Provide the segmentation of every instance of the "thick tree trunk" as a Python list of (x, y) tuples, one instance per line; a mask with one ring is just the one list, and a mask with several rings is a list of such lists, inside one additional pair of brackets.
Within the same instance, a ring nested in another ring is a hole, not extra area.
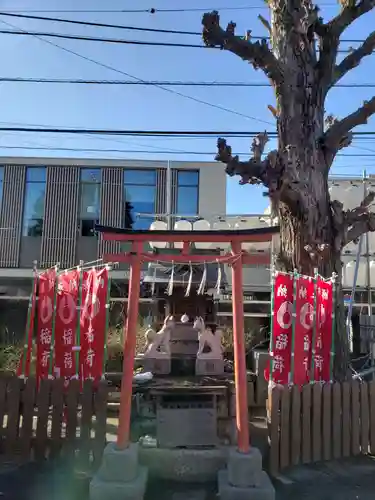
[[(334, 342), (335, 346), (335, 380), (342, 380), (348, 376), (349, 354), (348, 341), (346, 333), (345, 316), (341, 286), (342, 269), (341, 256), (340, 252), (325, 251), (320, 256), (305, 250), (306, 245), (314, 248), (315, 241), (324, 241), (333, 247), (334, 239), (334, 234), (328, 230), (329, 226), (322, 227), (314, 222), (309, 221), (306, 213), (295, 216), (282, 204), (279, 211), (280, 235), (280, 250), (276, 260), (276, 266), (281, 270), (292, 272), (294, 269), (303, 274), (313, 276), (315, 269), (324, 277), (328, 278), (335, 272), (337, 276), (335, 322)], [(312, 233), (311, 228), (315, 229)]]
[[(336, 243), (336, 236), (328, 189), (328, 176), (329, 166), (319, 140), (324, 135), (324, 110), (325, 90), (317, 82), (315, 42), (307, 27), (306, 32), (295, 30), (295, 16), (303, 15), (302, 8), (299, 14), (293, 11), (293, 0), (289, 0), (288, 7), (278, 0), (271, 0), (272, 18), (272, 34), (271, 38), (274, 52), (285, 68), (283, 81), (276, 89), (278, 120), (278, 157), (284, 169), (280, 184), (270, 189), (270, 194), (277, 209), (280, 227), (280, 251), (275, 263), (281, 270), (295, 271), (307, 275), (313, 275), (316, 268), (323, 277), (330, 277), (334, 271), (338, 276), (338, 284), (341, 284), (341, 266), (340, 249)], [(348, 360), (348, 352), (341, 292), (338, 285), (335, 344), (337, 353), (335, 365), (337, 377), (341, 378), (346, 375)], [(304, 0), (305, 5), (311, 4), (309, 0)]]
[[(280, 269), (290, 271), (296, 270), (305, 275), (313, 275), (316, 268), (322, 276), (329, 278), (333, 272), (337, 274), (337, 286), (335, 346), (336, 353), (335, 362), (335, 379), (346, 378), (349, 361), (349, 355), (341, 288), (341, 253), (336, 244), (336, 236), (328, 189), (327, 170), (323, 153), (319, 148), (316, 137), (322, 133), (323, 124), (316, 116), (304, 117), (301, 108), (292, 121), (288, 110), (288, 119), (284, 121), (279, 119), (280, 134), (279, 153), (286, 168), (282, 185), (279, 190), (278, 213), (280, 228), (280, 250), (275, 263)], [(288, 98), (288, 106), (292, 106), (296, 112), (300, 108), (301, 97), (296, 93)], [(280, 107), (283, 104), (280, 98)]]

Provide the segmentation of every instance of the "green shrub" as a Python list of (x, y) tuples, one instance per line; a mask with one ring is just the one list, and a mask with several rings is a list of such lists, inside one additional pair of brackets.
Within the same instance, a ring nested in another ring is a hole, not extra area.
[(17, 368), (18, 368), (22, 353), (23, 348), (22, 345), (8, 345), (0, 344), (0, 370), (5, 371), (16, 372)]

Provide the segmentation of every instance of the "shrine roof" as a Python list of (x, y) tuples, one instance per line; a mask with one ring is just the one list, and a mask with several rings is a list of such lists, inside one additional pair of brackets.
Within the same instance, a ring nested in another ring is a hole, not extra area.
[(219, 231), (215, 230), (131, 230), (124, 228), (102, 225), (95, 225), (95, 231), (102, 233), (118, 234), (131, 236), (132, 235), (139, 235), (150, 236), (152, 241), (152, 236), (165, 236), (166, 234), (170, 237), (186, 236), (190, 234), (196, 236), (207, 236), (218, 235), (229, 238), (235, 236), (240, 239), (241, 236), (251, 236), (270, 235), (279, 233), (281, 227), (277, 226), (263, 227), (247, 229), (233, 229)]

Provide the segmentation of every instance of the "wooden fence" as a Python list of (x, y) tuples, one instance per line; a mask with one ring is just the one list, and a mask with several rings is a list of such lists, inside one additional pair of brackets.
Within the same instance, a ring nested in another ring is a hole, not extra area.
[(375, 382), (350, 381), (343, 383), (306, 385), (302, 389), (298, 387), (287, 388), (277, 387), (272, 390), (269, 397), (269, 426), (270, 448), (269, 465), (271, 473), (275, 475), (281, 470), (293, 465), (304, 464), (364, 454), (375, 454)]
[(26, 381), (15, 377), (0, 377), (0, 420), (2, 424), (0, 430), (0, 453), (3, 458), (7, 457), (26, 461), (31, 459), (42, 460), (48, 458), (63, 458), (69, 460), (77, 460), (82, 467), (96, 465), (100, 462), (106, 439), (106, 415), (108, 390), (106, 382), (101, 383), (95, 389), (90, 381), (85, 382), (82, 392), (78, 381), (71, 381), (68, 391), (64, 389), (62, 380), (42, 380), (38, 391), (35, 379), (31, 378)]

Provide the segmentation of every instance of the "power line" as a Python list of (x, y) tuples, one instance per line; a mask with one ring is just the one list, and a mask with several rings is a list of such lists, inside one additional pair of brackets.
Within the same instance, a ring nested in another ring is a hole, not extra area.
[[(217, 7), (209, 7), (205, 8), (191, 8), (169, 9), (157, 9), (153, 8), (147, 9), (115, 9), (107, 10), (109, 9), (101, 10), (33, 10), (15, 10), (3, 11), (9, 13), (130, 13), (135, 14), (142, 13), (151, 14), (189, 12), (200, 12), (217, 10)], [(220, 7), (220, 11), (250, 10), (261, 9), (267, 9), (265, 5), (260, 4), (256, 5), (239, 7)], [(327, 5), (333, 5), (332, 3)]]
[[(96, 37), (81, 35), (74, 35), (50, 32), (29, 31), (18, 29), (13, 30), (0, 30), (0, 34), (9, 35), (28, 36), (47, 37), (71, 40), (88, 41), (105, 43), (130, 45), (153, 46), (163, 47), (186, 48), (194, 48), (208, 50), (221, 50), (221, 47), (201, 44), (192, 44), (168, 42), (145, 41), (137, 40), (129, 40), (112, 38)], [(352, 53), (351, 49), (344, 50), (340, 48), (339, 53)], [(4, 23), (6, 21), (0, 21)]]
[[(9, 82), (14, 83), (40, 83), (63, 84), (77, 84), (100, 85), (118, 85), (153, 86), (161, 85), (166, 86), (218, 87), (250, 87), (254, 88), (258, 87), (263, 88), (267, 87), (271, 88), (272, 86), (266, 82), (219, 82), (215, 81), (211, 82), (187, 81), (152, 81), (116, 80), (101, 80), (79, 79), (40, 78), (5, 77), (0, 77), (0, 82), (5, 83)], [(351, 84), (339, 84), (335, 85), (335, 88), (375, 88), (375, 83), (355, 83)], [(292, 87), (299, 87), (297, 86), (289, 85)]]
[[(98, 27), (136, 31), (156, 33), (173, 34), (198, 36), (202, 36), (202, 32), (190, 31), (186, 31), (166, 29), (148, 28), (125, 25), (102, 23), (87, 21), (76, 20), (61, 18), (50, 17), (30, 15), (12, 13), (0, 12), (0, 15), (10, 17), (34, 20), (48, 21), (67, 24), (81, 25), (94, 27)], [(356, 43), (360, 43), (364, 41), (363, 39), (345, 39), (340, 42)], [(259, 36), (251, 35), (251, 39), (257, 40), (266, 39), (270, 39), (270, 37), (264, 36)]]
[(173, 43), (169, 42), (154, 42), (135, 40), (130, 40), (110, 38), (86, 36), (82, 35), (73, 35), (48, 32), (36, 32), (21, 30), (0, 30), (0, 34), (10, 35), (33, 36), (57, 38), (72, 40), (89, 41), (117, 44), (136, 45), (169, 47), (188, 48), (211, 49), (220, 50), (220, 47), (213, 47), (200, 44)]
[[(132, 130), (110, 129), (93, 129), (79, 128), (45, 127), (0, 127), (0, 131), (15, 132), (45, 133), (70, 134), (110, 135), (140, 136), (145, 137), (183, 137), (206, 136), (213, 136), (242, 137), (252, 136), (257, 134), (260, 132), (252, 131), (245, 132), (241, 131), (164, 131)], [(266, 133), (271, 137), (277, 137), (277, 131), (271, 131)], [(375, 131), (373, 132), (357, 132), (357, 134), (375, 135)]]
[[(86, 139), (90, 139), (104, 141), (121, 144), (127, 144), (144, 147), (156, 150), (168, 150), (172, 152), (184, 153), (181, 149), (167, 147), (163, 147), (142, 143), (138, 143), (115, 139), (112, 137), (104, 137), (96, 135), (82, 134), (86, 136)], [(359, 149), (364, 151), (375, 152), (375, 150), (370, 149), (355, 145), (358, 143), (361, 144), (360, 141), (364, 141), (364, 144), (371, 144), (375, 139), (371, 136), (355, 137), (356, 141), (352, 146), (355, 149)], [(46, 128), (50, 127), (57, 128), (62, 128), (59, 126), (34, 123), (6, 122), (0, 122), (0, 124), (7, 125), (7, 126), (12, 125), (34, 127), (41, 127)], [(196, 136), (194, 137), (186, 137), (193, 139), (212, 139), (212, 136)], [(81, 135), (72, 136), (76, 139), (81, 137)], [(45, 145), (36, 144), (35, 142), (32, 144), (43, 147)], [(240, 138), (244, 139), (248, 139), (248, 135)], [(147, 136), (150, 138), (160, 138), (158, 135), (157, 137)], [(169, 139), (174, 138), (180, 138), (177, 136), (173, 137), (168, 137)], [(70, 129), (75, 127), (66, 127)], [(8, 134), (12, 132), (4, 132)], [(17, 146), (13, 146), (16, 150)]]
[[(160, 154), (193, 155), (197, 156), (202, 155), (208, 155), (214, 157), (216, 153), (212, 151), (174, 151), (166, 150), (162, 151), (140, 150), (118, 149), (85, 148), (52, 147), (26, 146), (6, 146), (0, 145), (0, 149), (13, 149), (34, 150), (57, 151), (82, 152), (90, 152), (113, 153), (125, 153), (148, 154)], [(351, 157), (355, 158), (360, 157), (375, 157), (375, 153), (371, 154), (341, 154), (336, 155), (342, 157)], [(242, 156), (249, 156), (249, 152), (237, 153)], [(341, 166), (337, 166), (338, 169)]]
[[(164, 29), (148, 28), (114, 24), (102, 23), (59, 18), (29, 15), (0, 12), (0, 15), (10, 17), (27, 19), (34, 20), (50, 21), (69, 24), (90, 26), (94, 27), (98, 27), (136, 31), (157, 33), (172, 34), (192, 35), (197, 36), (202, 36), (202, 33), (198, 32), (190, 31), (184, 31)], [(263, 37), (251, 37), (255, 39), (259, 39)]]
[[(121, 145), (128, 144), (131, 146), (137, 146), (144, 147), (157, 150), (169, 150), (172, 152), (181, 152), (181, 149), (172, 148), (164, 146), (162, 147), (143, 143), (137, 143), (132, 140), (132, 141), (123, 140), (115, 139), (112, 137), (104, 137), (92, 135), (86, 135), (86, 140), (104, 141), (114, 143), (123, 144)], [(8, 122), (1, 122), (0, 120), (0, 124), (7, 125), (14, 125), (36, 127), (47, 127), (51, 125), (30, 123)], [(82, 136), (75, 136), (70, 139), (80, 139)], [(37, 144), (33, 142), (34, 145), (43, 146), (43, 144)]]
[[(9, 13), (134, 13), (132, 14), (143, 13), (155, 14), (162, 13), (197, 12), (211, 11), (215, 10), (226, 11), (268, 9), (268, 7), (264, 4), (241, 6), (232, 6), (196, 8), (192, 8), (158, 9), (154, 8), (144, 9), (123, 9), (101, 10), (92, 10), (88, 9), (84, 10), (28, 10), (24, 9), (3, 11)], [(333, 2), (324, 2), (319, 4), (322, 6), (337, 6), (337, 3)]]
[[(223, 106), (206, 101), (192, 96), (187, 95), (177, 91), (157, 84), (153, 86), (171, 94), (179, 96), (197, 103), (205, 105), (215, 109), (227, 112), (237, 116), (240, 116), (247, 119), (256, 121), (260, 123), (272, 124), (272, 122), (254, 117)], [(122, 70), (117, 69), (110, 65), (101, 62), (60, 45), (37, 35), (34, 35), (35, 38), (54, 47), (64, 51), (89, 62), (101, 67), (123, 75), (139, 82), (144, 82), (144, 80)], [(20, 29), (20, 28), (10, 23), (0, 19), (0, 22), (13, 28)]]
[[(212, 137), (222, 136), (229, 137), (250, 137), (258, 134), (260, 131), (178, 131), (174, 130), (170, 131), (146, 130), (102, 129), (72, 128), (53, 127), (0, 127), (0, 131), (13, 132), (44, 133), (69, 134), (110, 135), (149, 137), (203, 137), (201, 136)], [(353, 136), (371, 136), (375, 135), (375, 131), (354, 131)], [(277, 138), (277, 131), (267, 131), (269, 138)]]

